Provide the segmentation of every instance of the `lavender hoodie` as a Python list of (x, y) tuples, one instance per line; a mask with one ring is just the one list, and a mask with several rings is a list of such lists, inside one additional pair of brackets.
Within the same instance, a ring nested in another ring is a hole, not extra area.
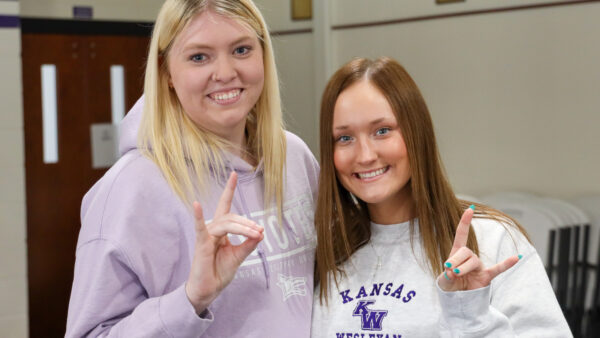
[[(196, 314), (185, 293), (184, 285), (189, 273), (195, 240), (194, 215), (171, 189), (156, 165), (136, 149), (136, 136), (144, 101), (140, 99), (121, 124), (120, 159), (86, 194), (82, 203), (80, 232), (76, 252), (75, 274), (69, 307), (66, 336), (155, 337), (309, 337), (312, 305), (315, 237), (313, 218), (319, 168), (314, 156), (297, 136), (287, 132), (287, 154), (285, 170), (283, 225), (279, 224), (274, 210), (263, 210), (263, 174), (260, 164), (256, 172), (244, 161), (233, 155), (227, 156), (227, 169), (238, 172), (238, 184), (230, 211), (251, 219), (265, 227), (265, 238), (237, 271), (234, 279), (208, 308), (209, 314), (202, 319)], [(207, 222), (212, 218), (226, 178), (216, 179), (209, 179), (209, 194), (198, 196)], [(237, 236), (229, 236), (234, 245), (242, 240)]]

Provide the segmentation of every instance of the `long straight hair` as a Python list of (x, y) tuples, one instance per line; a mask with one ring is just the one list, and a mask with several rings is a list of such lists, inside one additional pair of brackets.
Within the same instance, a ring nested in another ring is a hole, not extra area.
[(139, 136), (139, 144), (144, 153), (156, 163), (172, 188), (186, 204), (191, 205), (196, 192), (196, 182), (202, 193), (207, 186), (211, 171), (215, 171), (218, 179), (225, 177), (225, 166), (222, 153), (232, 144), (214, 134), (196, 126), (184, 111), (175, 92), (169, 89), (168, 81), (169, 77), (168, 60), (171, 47), (175, 39), (195, 17), (205, 11), (210, 11), (237, 21), (254, 32), (260, 41), (263, 52), (264, 74), (264, 88), (258, 100), (246, 119), (247, 151), (259, 161), (263, 160), (265, 185), (265, 208), (274, 200), (280, 215), (283, 202), (283, 173), (286, 154), (286, 142), (283, 126), (278, 79), (270, 36), (265, 22), (260, 12), (251, 0), (167, 0), (161, 8), (155, 24), (149, 49), (144, 85), (145, 95), (144, 111)]
[[(406, 145), (410, 167), (410, 189), (418, 224), (418, 230), (411, 221), (410, 230), (412, 235), (419, 230), (423, 250), (433, 277), (443, 272), (442, 266), (451, 250), (457, 226), (464, 210), (471, 204), (477, 205), (475, 217), (493, 218), (515, 226), (526, 235), (525, 231), (516, 221), (498, 211), (479, 204), (457, 199), (446, 177), (438, 151), (432, 121), (426, 104), (416, 84), (404, 68), (392, 59), (384, 57), (372, 61), (362, 58), (353, 60), (341, 67), (328, 82), (322, 98), (320, 117), (320, 161), (321, 169), (315, 223), (318, 238), (316, 260), (315, 280), (320, 281), (320, 299), (326, 298), (331, 287), (330, 282), (334, 281), (337, 287), (340, 276), (346, 273), (340, 265), (371, 238), (370, 221), (367, 204), (360, 199), (356, 200), (338, 179), (334, 165), (333, 115), (337, 98), (346, 88), (359, 81), (368, 81), (384, 95), (393, 110)], [(480, 254), (475, 233), (470, 230), (467, 245), (475, 254)]]

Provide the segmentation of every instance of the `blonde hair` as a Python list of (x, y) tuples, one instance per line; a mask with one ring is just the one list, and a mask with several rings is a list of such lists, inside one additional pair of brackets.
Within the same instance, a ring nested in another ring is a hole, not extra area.
[(225, 177), (225, 164), (222, 153), (230, 144), (225, 140), (212, 133), (197, 127), (184, 111), (175, 92), (169, 89), (168, 57), (174, 40), (196, 16), (203, 12), (208, 11), (236, 20), (256, 33), (263, 50), (264, 76), (264, 86), (261, 95), (246, 119), (247, 151), (259, 161), (263, 159), (265, 187), (265, 207), (275, 200), (279, 215), (281, 214), (283, 195), (283, 172), (286, 155), (286, 144), (283, 126), (278, 79), (271, 41), (266, 24), (260, 12), (251, 0), (166, 0), (158, 15), (153, 31), (149, 49), (144, 85), (145, 97), (144, 110), (139, 135), (138, 143), (143, 152), (157, 164), (171, 187), (186, 204), (191, 205), (196, 192), (195, 187), (199, 187), (201, 192), (206, 190), (207, 177), (213, 170), (218, 178)]
[[(331, 287), (329, 283), (331, 275), (337, 287), (339, 275), (345, 273), (341, 266), (353, 253), (368, 242), (371, 236), (370, 221), (367, 204), (360, 200), (354, 201), (351, 194), (338, 180), (334, 164), (333, 118), (335, 105), (338, 97), (346, 88), (364, 79), (377, 88), (386, 99), (394, 112), (406, 144), (410, 167), (410, 187), (423, 248), (433, 277), (442, 273), (442, 266), (451, 250), (457, 226), (464, 210), (471, 204), (476, 205), (475, 217), (495, 219), (509, 226), (514, 226), (527, 236), (525, 230), (514, 220), (501, 212), (479, 204), (457, 199), (446, 177), (437, 148), (433, 125), (427, 106), (415, 82), (401, 65), (391, 58), (383, 57), (373, 61), (362, 58), (352, 60), (340, 68), (331, 78), (325, 88), (321, 103), (320, 122), (320, 165), (319, 190), (315, 220), (317, 239), (315, 281), (320, 281), (320, 300), (326, 297)], [(467, 245), (475, 254), (479, 254), (477, 239), (474, 232), (470, 230)], [(411, 234), (417, 230), (411, 222)]]

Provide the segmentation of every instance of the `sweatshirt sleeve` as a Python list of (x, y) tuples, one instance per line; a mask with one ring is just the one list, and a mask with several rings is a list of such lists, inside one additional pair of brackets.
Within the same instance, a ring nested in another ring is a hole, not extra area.
[(539, 255), (520, 233), (514, 231), (510, 236), (508, 231), (503, 231), (504, 235), (496, 245), (498, 249), (495, 261), (499, 262), (512, 255), (523, 254), (522, 259), (512, 268), (495, 278), (489, 286), (474, 290), (454, 292), (445, 292), (438, 287), (442, 315), (440, 319), (440, 332), (443, 337), (573, 337), (554, 294)]
[(137, 276), (133, 271), (124, 252), (108, 240), (96, 239), (84, 244), (78, 249), (75, 270), (75, 275), (69, 309), (66, 337), (199, 337), (212, 322), (212, 314), (209, 310), (204, 319), (197, 316), (186, 295), (184, 284), (172, 291), (156, 297), (149, 297)]

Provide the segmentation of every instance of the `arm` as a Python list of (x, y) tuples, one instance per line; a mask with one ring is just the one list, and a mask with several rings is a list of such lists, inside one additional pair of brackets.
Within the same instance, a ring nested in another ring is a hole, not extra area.
[(168, 293), (157, 297), (149, 297), (124, 252), (113, 243), (103, 239), (97, 239), (83, 245), (78, 249), (75, 270), (75, 275), (69, 308), (66, 337), (132, 337), (136, 336), (155, 337), (161, 336), (168, 337), (199, 337), (212, 321), (212, 314), (208, 314), (205, 318), (200, 318), (187, 298), (183, 285)]
[[(240, 264), (251, 252), (262, 238), (262, 228), (243, 217), (228, 213), (236, 183), (236, 177), (233, 173), (222, 196), (213, 221), (210, 225), (204, 224), (200, 205), (195, 202), (196, 222), (196, 238), (190, 270), (181, 266), (188, 266), (185, 238), (180, 234), (174, 217), (170, 216), (163, 203), (153, 208), (144, 204), (158, 199), (142, 196), (114, 202), (129, 208), (108, 208), (111, 212), (90, 219), (102, 219), (107, 223), (113, 223), (113, 235), (121, 241), (107, 240), (99, 229), (97, 235), (80, 243), (77, 253), (75, 275), (68, 315), (67, 337), (94, 336), (110, 336), (133, 337), (142, 336), (199, 337), (212, 322), (212, 314), (208, 308), (211, 303), (231, 280)], [(233, 247), (226, 237), (228, 233), (244, 235), (249, 238), (241, 244)], [(173, 287), (179, 280), (181, 285)], [(143, 210), (151, 210), (147, 215)]]
[[(458, 275), (453, 273), (453, 268), (446, 271), (449, 278), (438, 278), (438, 285), (442, 316), (440, 323), (442, 336), (449, 337), (571, 337), (570, 331), (555, 297), (541, 261), (535, 250), (522, 234), (517, 231), (510, 233), (500, 225), (491, 223), (495, 229), (487, 229), (479, 235), (481, 255), (496, 256), (492, 263), (498, 263), (488, 268), (482, 268), (483, 263), (475, 255), (463, 260), (457, 250), (447, 261), (462, 270)], [(478, 268), (471, 269), (468, 265), (463, 265), (470, 260), (479, 262)], [(459, 288), (453, 288), (448, 286), (460, 280), (463, 282)], [(496, 240), (486, 239), (501, 231)], [(518, 253), (522, 254), (521, 259), (515, 258)], [(483, 254), (492, 250), (494, 255)], [(457, 238), (461, 235), (457, 227)], [(467, 279), (472, 274), (473, 280)]]
[(517, 265), (486, 287), (465, 291), (445, 292), (439, 288), (440, 303), (442, 307), (441, 330), (441, 337), (573, 337), (562, 313), (546, 275), (541, 261), (536, 252), (532, 251), (522, 257)]

